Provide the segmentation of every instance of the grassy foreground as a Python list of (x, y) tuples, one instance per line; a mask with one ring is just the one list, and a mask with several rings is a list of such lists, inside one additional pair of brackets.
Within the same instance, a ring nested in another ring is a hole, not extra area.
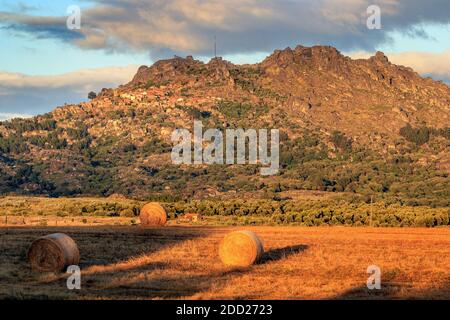
[[(363, 228), (323, 227), (246, 227), (259, 235), (264, 243), (266, 253), (260, 263), (246, 269), (235, 270), (225, 267), (218, 258), (218, 244), (226, 233), (242, 228), (228, 227), (177, 227), (173, 226), (157, 229), (145, 229), (119, 226), (101, 227), (0, 227), (0, 299), (240, 299), (392, 299), (405, 298), (450, 299), (450, 228)], [(69, 291), (66, 286), (65, 275), (33, 273), (26, 263), (26, 251), (34, 238), (54, 232), (63, 232), (74, 238), (81, 252), (82, 287), (80, 291)], [(369, 265), (376, 265), (381, 268), (382, 290), (369, 291), (365, 285), (369, 276), (366, 272)]]
[[(145, 202), (118, 198), (70, 198), (2, 197), (0, 203), (0, 299), (284, 299), (390, 299), (405, 298), (450, 299), (450, 229), (448, 225), (448, 208), (390, 206), (382, 203), (371, 204), (311, 199), (291, 201), (243, 200), (214, 200), (164, 203), (171, 218), (166, 227), (155, 229), (144, 229), (139, 226), (138, 212)], [(66, 233), (76, 241), (81, 252), (82, 288), (79, 292), (66, 289), (66, 274), (40, 274), (31, 271), (26, 260), (26, 253), (32, 241), (37, 237), (56, 232)], [(244, 228), (256, 231), (263, 241), (266, 253), (258, 264), (246, 269), (234, 270), (224, 266), (218, 258), (218, 245), (226, 233)], [(366, 289), (367, 269), (371, 264), (381, 268), (382, 289), (373, 291)], [(197, 212), (204, 214), (204, 220), (194, 224), (181, 221), (182, 213)], [(419, 226), (436, 227), (440, 228), (423, 228)]]

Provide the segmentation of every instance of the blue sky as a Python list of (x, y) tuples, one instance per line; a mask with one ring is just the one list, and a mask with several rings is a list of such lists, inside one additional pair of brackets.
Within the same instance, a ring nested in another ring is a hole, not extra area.
[[(20, 1), (0, 0), (0, 120), (21, 114), (30, 115), (46, 112), (63, 103), (75, 103), (86, 99), (87, 90), (97, 90), (129, 81), (137, 66), (151, 63), (160, 58), (170, 57), (174, 54), (184, 55), (191, 54), (202, 60), (208, 60), (212, 53), (213, 36), (217, 35), (219, 54), (235, 63), (252, 63), (260, 61), (275, 49), (289, 46), (322, 44), (333, 45), (346, 54), (372, 53), (378, 49), (394, 57), (394, 62), (402, 63), (402, 55), (408, 53), (407, 63), (425, 75), (450, 83), (450, 2), (441, 0), (406, 0), (348, 1), (327, 0), (315, 1), (310, 0), (237, 1), (168, 0), (164, 1), (148, 0), (73, 1), (65, 0), (54, 1), (38, 0)], [(79, 5), (82, 13), (82, 29), (75, 37), (64, 28), (67, 11), (69, 5)], [(369, 32), (364, 25), (367, 4), (378, 3), (382, 10), (382, 29)], [(436, 62), (427, 64), (433, 57), (442, 60), (442, 68), (436, 68)], [(108, 72), (114, 72), (114, 76), (108, 76)]]
[[(13, 30), (0, 29), (0, 70), (5, 71), (23, 73), (30, 75), (48, 75), (64, 73), (84, 68), (91, 68), (111, 66), (124, 66), (134, 64), (145, 64), (150, 62), (148, 54), (143, 53), (137, 54), (132, 52), (126, 53), (109, 53), (105, 50), (82, 50), (71, 45), (54, 39), (38, 39), (32, 34), (27, 34), (19, 33)], [(67, 8), (71, 5), (77, 5), (82, 9), (92, 7), (93, 3), (86, 1), (60, 0), (56, 1), (31, 0), (25, 1), (20, 1), (0, 0), (0, 11), (15, 12), (21, 12), (22, 6), (29, 7), (27, 12), (33, 15), (53, 16), (57, 17), (67, 15)], [(11, 59), (11, 52), (14, 52), (14, 59)]]

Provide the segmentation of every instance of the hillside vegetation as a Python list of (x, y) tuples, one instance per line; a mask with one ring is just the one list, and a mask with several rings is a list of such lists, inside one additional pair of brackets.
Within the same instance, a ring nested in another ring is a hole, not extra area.
[[(448, 207), (450, 203), (450, 129), (450, 86), (422, 77), (409, 68), (393, 65), (382, 52), (367, 60), (353, 60), (342, 55), (335, 48), (319, 46), (310, 48), (300, 46), (294, 49), (277, 50), (262, 62), (254, 65), (238, 65), (216, 58), (206, 64), (189, 57), (159, 61), (150, 67), (142, 66), (130, 83), (115, 89), (104, 89), (91, 102), (62, 106), (47, 114), (30, 119), (18, 119), (0, 123), (0, 193), (7, 194), (61, 196), (107, 196), (118, 194), (137, 199), (160, 197), (176, 201), (186, 199), (200, 199), (247, 192), (262, 194), (267, 201), (279, 198), (282, 192), (305, 190), (352, 194), (362, 203), (367, 203), (371, 197), (389, 204), (415, 206)], [(276, 128), (281, 130), (281, 173), (274, 177), (261, 177), (258, 166), (174, 166), (170, 159), (172, 131), (178, 127), (192, 130), (193, 120), (201, 120), (206, 128)]]

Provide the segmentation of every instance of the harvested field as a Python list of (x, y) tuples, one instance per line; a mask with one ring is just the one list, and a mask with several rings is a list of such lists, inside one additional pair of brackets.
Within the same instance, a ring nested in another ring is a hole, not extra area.
[[(124, 226), (40, 227), (16, 227), (0, 227), (0, 299), (182, 299), (394, 299), (405, 298), (450, 299), (450, 228), (423, 229), (319, 227), (184, 227), (171, 226), (159, 229)], [(82, 287), (79, 291), (67, 290), (65, 276), (32, 272), (26, 262), (26, 252), (32, 241), (40, 236), (61, 231), (76, 240), (81, 255)], [(246, 229), (256, 232), (264, 243), (265, 253), (259, 263), (248, 268), (236, 270), (223, 265), (218, 256), (218, 246), (223, 237), (230, 231)], [(382, 290), (369, 291), (366, 286), (368, 275), (366, 271), (369, 265), (378, 265), (381, 269)]]

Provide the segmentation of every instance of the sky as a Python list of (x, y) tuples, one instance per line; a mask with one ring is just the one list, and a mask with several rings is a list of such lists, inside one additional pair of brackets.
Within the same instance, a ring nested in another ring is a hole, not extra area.
[[(47, 112), (62, 104), (86, 101), (88, 92), (116, 86), (129, 82), (140, 65), (150, 65), (159, 59), (190, 55), (207, 62), (213, 55), (214, 37), (217, 38), (218, 54), (235, 63), (254, 63), (262, 60), (275, 50), (298, 45), (333, 45), (344, 54), (355, 58), (368, 57), (382, 50), (393, 63), (410, 66), (421, 74), (450, 84), (450, 0), (216, 0), (32, 0), (24, 1), (0, 0), (0, 121), (16, 117), (25, 117)], [(372, 13), (367, 11), (372, 4), (380, 8), (381, 29), (369, 29), (366, 22)], [(71, 5), (80, 7), (80, 29), (70, 30), (67, 25)]]

